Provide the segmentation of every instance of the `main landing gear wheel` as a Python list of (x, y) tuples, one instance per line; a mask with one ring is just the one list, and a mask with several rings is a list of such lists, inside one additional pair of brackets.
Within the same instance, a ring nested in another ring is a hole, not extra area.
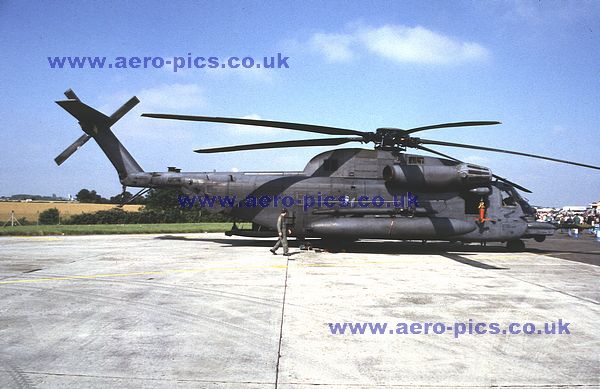
[(308, 251), (313, 249), (312, 244), (311, 242), (304, 240), (299, 240), (299, 249), (301, 250)]
[(511, 240), (507, 242), (506, 247), (509, 251), (521, 251), (525, 249), (525, 245), (523, 241), (521, 240)]

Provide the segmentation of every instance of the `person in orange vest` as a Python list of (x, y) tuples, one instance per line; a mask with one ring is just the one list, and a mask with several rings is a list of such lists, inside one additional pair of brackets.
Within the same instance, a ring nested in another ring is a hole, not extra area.
[(483, 223), (484, 221), (489, 220), (485, 218), (485, 211), (486, 213), (485, 203), (483, 199), (482, 197), (478, 206), (479, 212), (479, 222)]

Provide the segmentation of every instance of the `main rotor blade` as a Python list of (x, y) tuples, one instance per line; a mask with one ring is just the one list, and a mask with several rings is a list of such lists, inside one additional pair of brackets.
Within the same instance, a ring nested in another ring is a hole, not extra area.
[(276, 121), (253, 119), (218, 117), (196, 116), (189, 115), (164, 114), (144, 113), (141, 116), (154, 118), (206, 122), (212, 122), (256, 126), (287, 129), (332, 135), (354, 135), (363, 136), (370, 133), (362, 131), (349, 129), (316, 125)]
[(445, 128), (462, 127), (471, 126), (475, 126), (496, 125), (502, 123), (498, 121), (468, 121), (466, 122), (461, 122), (445, 123), (425, 126), (409, 129), (404, 131), (405, 134), (411, 134), (416, 132), (421, 131), (432, 129)]
[(300, 140), (273, 142), (262, 143), (220, 147), (204, 149), (193, 150), (198, 153), (215, 153), (237, 151), (279, 148), (298, 147), (321, 146), (332, 146), (339, 145), (350, 142), (362, 142), (363, 138), (333, 138), (329, 139), (320, 139)]
[(457, 162), (461, 163), (463, 162), (459, 160), (446, 154), (442, 153), (427, 147), (420, 145), (416, 145), (415, 148), (432, 153), (440, 156)]
[(411, 138), (415, 141), (418, 141), (418, 143), (439, 145), (444, 146), (463, 148), (487, 151), (510, 154), (546, 160), (561, 163), (584, 167), (593, 169), (600, 170), (599, 166), (590, 165), (577, 162), (564, 160), (548, 157), (532, 154), (501, 149), (466, 144), (446, 142), (442, 141), (429, 140), (420, 138)]
[[(532, 191), (507, 179), (492, 173), (492, 177), (496, 178), (497, 180), (502, 181), (524, 192), (528, 193), (532, 193)], [(417, 148), (429, 152), (460, 163), (464, 163), (463, 162), (455, 158), (445, 154), (421, 145), (419, 145), (415, 147)]]
[(498, 180), (506, 183), (524, 192), (529, 193), (533, 193), (532, 191), (507, 179), (503, 177), (493, 174), (491, 175)]

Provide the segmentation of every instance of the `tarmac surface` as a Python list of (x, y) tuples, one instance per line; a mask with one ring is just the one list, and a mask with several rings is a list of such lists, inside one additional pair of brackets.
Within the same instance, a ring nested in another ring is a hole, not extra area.
[[(308, 387), (330, 388), (395, 387), (535, 387), (558, 386), (596, 387), (600, 385), (600, 243), (588, 236), (576, 240), (560, 234), (542, 243), (527, 241), (527, 251), (513, 254), (498, 246), (431, 244), (367, 241), (336, 252), (301, 251), (292, 245), (290, 259), (268, 252), (273, 240), (227, 237), (222, 234), (184, 234), (180, 235), (135, 235), (16, 237), (0, 238), (0, 387), (117, 387), (285, 388)], [(475, 334), (476, 323), (493, 323), (505, 331), (512, 322), (535, 324), (534, 334)], [(372, 333), (368, 326), (363, 334), (332, 334), (330, 323), (387, 323), (383, 333)], [(444, 323), (426, 333), (401, 333), (404, 324)], [(545, 323), (559, 323), (554, 334), (545, 334)]]

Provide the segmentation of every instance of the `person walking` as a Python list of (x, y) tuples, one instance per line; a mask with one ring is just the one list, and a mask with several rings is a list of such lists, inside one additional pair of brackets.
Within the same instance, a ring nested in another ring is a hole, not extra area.
[(288, 232), (287, 223), (287, 218), (288, 212), (286, 208), (283, 208), (277, 220), (277, 225), (278, 237), (279, 237), (274, 247), (270, 251), (275, 255), (279, 247), (283, 247), (283, 256), (289, 256), (288, 247), (287, 236)]

